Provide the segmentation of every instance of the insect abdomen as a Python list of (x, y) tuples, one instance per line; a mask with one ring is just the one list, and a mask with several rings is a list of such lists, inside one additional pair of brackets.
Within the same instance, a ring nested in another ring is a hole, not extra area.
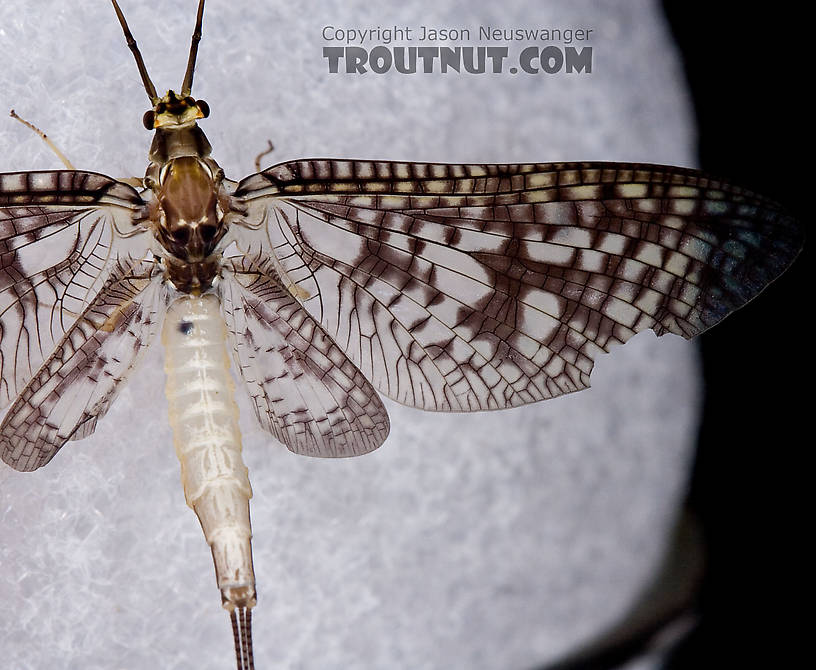
[(251, 607), (255, 605), (255, 586), (252, 562), (249, 500), (252, 494), (246, 467), (242, 460), (237, 408), (226, 349), (226, 332), (216, 296), (206, 295), (198, 297), (187, 296), (177, 299), (169, 308), (162, 335), (165, 350), (166, 390), (175, 449), (181, 464), (181, 475), (187, 503), (196, 512), (213, 556), (218, 584), (224, 608)]

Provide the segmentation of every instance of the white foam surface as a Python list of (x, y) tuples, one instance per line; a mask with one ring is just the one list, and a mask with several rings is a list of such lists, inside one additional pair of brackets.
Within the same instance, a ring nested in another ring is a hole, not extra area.
[[(471, 415), (428, 414), (387, 402), (394, 428), (385, 446), (369, 456), (339, 462), (293, 456), (257, 428), (244, 397), (240, 405), (245, 457), (255, 493), (252, 510), (259, 603), (254, 612), (256, 667), (334, 669), (522, 669), (556, 658), (620, 618), (654, 573), (685, 489), (695, 434), (700, 385), (695, 348), (676, 337), (656, 338), (650, 331), (598, 361), (589, 391), (515, 410)], [(342, 157), (460, 162), (508, 162), (595, 159), (693, 164), (691, 115), (678, 58), (656, 2), (362, 2), (358, 0), (254, 3), (209, 0), (193, 94), (210, 102), (212, 117), (202, 123), (218, 161), (233, 180), (251, 172), (253, 158), (272, 138), (275, 162), (304, 157)], [(184, 504), (163, 395), (162, 349), (158, 343), (91, 439), (69, 444), (45, 469), (29, 474), (0, 469), (0, 666), (11, 668), (226, 668), (232, 665), (232, 639), (215, 584), (211, 559), (194, 515)], [(96, 0), (5, 0), (0, 6), (0, 110), (13, 107), (47, 131), (77, 167), (120, 177), (143, 174), (150, 137), (140, 123), (148, 102), (110, 6)], [(323, 26), (423, 25), (593, 28), (594, 70), (591, 75), (376, 76), (330, 75), (321, 54)], [(121, 2), (158, 89), (180, 87), (196, 2), (140, 2)], [(0, 121), (0, 171), (57, 168), (58, 162), (37, 137), (12, 120)]]

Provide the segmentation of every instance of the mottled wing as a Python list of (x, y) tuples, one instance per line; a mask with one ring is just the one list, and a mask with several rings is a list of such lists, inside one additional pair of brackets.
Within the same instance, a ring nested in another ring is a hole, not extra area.
[(58, 344), (52, 354), (20, 393), (0, 425), (0, 441), (3, 461), (19, 470), (30, 471), (45, 465), (68, 440), (85, 438), (94, 431), (98, 419), (104, 416), (113, 400), (160, 327), (167, 304), (167, 287), (155, 273), (154, 263), (140, 262), (127, 264), (117, 263), (109, 279)]
[(256, 266), (247, 259), (234, 259), (225, 266), (218, 289), (236, 363), (250, 393), (259, 422), (291, 451), (309, 456), (340, 457), (359, 455), (378, 448), (390, 431), (388, 416), (377, 393), (361, 373), (306, 311), (274, 278), (275, 272), (266, 261)]
[(756, 194), (689, 169), (648, 165), (585, 163), (510, 165), (451, 165), (317, 160), (284, 163), (242, 180), (234, 193), (246, 210), (238, 247), (273, 256), (281, 279), (377, 388), (396, 401), (430, 410), (473, 410), (516, 406), (587, 387), (595, 356), (646, 328), (693, 337), (748, 301), (788, 266), (802, 245), (801, 229), (777, 205)]
[(6, 406), (28, 382), (65, 333), (105, 283), (117, 258), (128, 253), (145, 254), (147, 242), (137, 223), (145, 205), (138, 193), (131, 187), (99, 174), (73, 171), (0, 173), (0, 408)]
[(55, 171), (0, 174), (0, 408), (16, 398), (0, 429), (0, 454), (5, 462), (20, 470), (32, 470), (48, 462), (66, 440), (91, 434), (97, 418), (105, 413), (116, 387), (149, 337), (149, 328), (142, 334), (127, 331), (144, 325), (148, 313), (155, 312), (155, 295), (139, 294), (146, 287), (152, 264), (141, 260), (148, 255), (149, 238), (144, 225), (145, 203), (132, 187), (99, 174), (74, 171)]

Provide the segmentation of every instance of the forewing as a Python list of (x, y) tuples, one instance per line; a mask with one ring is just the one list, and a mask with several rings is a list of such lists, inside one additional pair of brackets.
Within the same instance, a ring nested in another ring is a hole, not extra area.
[(431, 410), (473, 410), (515, 406), (587, 387), (595, 356), (646, 328), (693, 337), (751, 299), (790, 264), (802, 244), (801, 229), (777, 205), (753, 193), (688, 169), (648, 165), (585, 163), (513, 165), (451, 165), (315, 160), (284, 163), (242, 180), (234, 193), (245, 208), (244, 227), (236, 237), (240, 248), (262, 247), (275, 261), (282, 280), (378, 389), (402, 403)]
[(0, 425), (0, 440), (3, 461), (19, 470), (30, 471), (48, 463), (67, 440), (85, 438), (94, 431), (97, 420), (102, 417), (160, 327), (167, 304), (166, 286), (151, 262), (117, 263), (106, 283), (64, 336), (46, 362), (23, 389)]
[(30, 380), (66, 332), (110, 277), (116, 263), (129, 257), (143, 258), (147, 252), (148, 238), (141, 224), (146, 204), (132, 187), (99, 174), (75, 171), (0, 173), (0, 408), (8, 404)]
[(275, 279), (276, 273), (267, 260), (245, 257), (231, 261), (224, 269), (219, 288), (221, 302), (237, 365), (249, 391), (259, 422), (291, 451), (309, 456), (340, 457), (359, 455), (378, 448), (390, 432), (388, 416), (377, 393), (359, 371), (296, 300)]

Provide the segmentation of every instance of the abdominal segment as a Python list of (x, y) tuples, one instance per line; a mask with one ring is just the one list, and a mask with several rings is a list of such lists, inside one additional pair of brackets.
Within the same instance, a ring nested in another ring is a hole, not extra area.
[(176, 452), (181, 464), (181, 476), (187, 502), (197, 515), (212, 553), (223, 606), (229, 610), (239, 607), (254, 607), (256, 599), (251, 547), (249, 500), (252, 494), (246, 467), (242, 460), (238, 416), (226, 347), (226, 332), (218, 300), (213, 294), (197, 297), (183, 296), (169, 307), (162, 334), (165, 350), (166, 390)]

